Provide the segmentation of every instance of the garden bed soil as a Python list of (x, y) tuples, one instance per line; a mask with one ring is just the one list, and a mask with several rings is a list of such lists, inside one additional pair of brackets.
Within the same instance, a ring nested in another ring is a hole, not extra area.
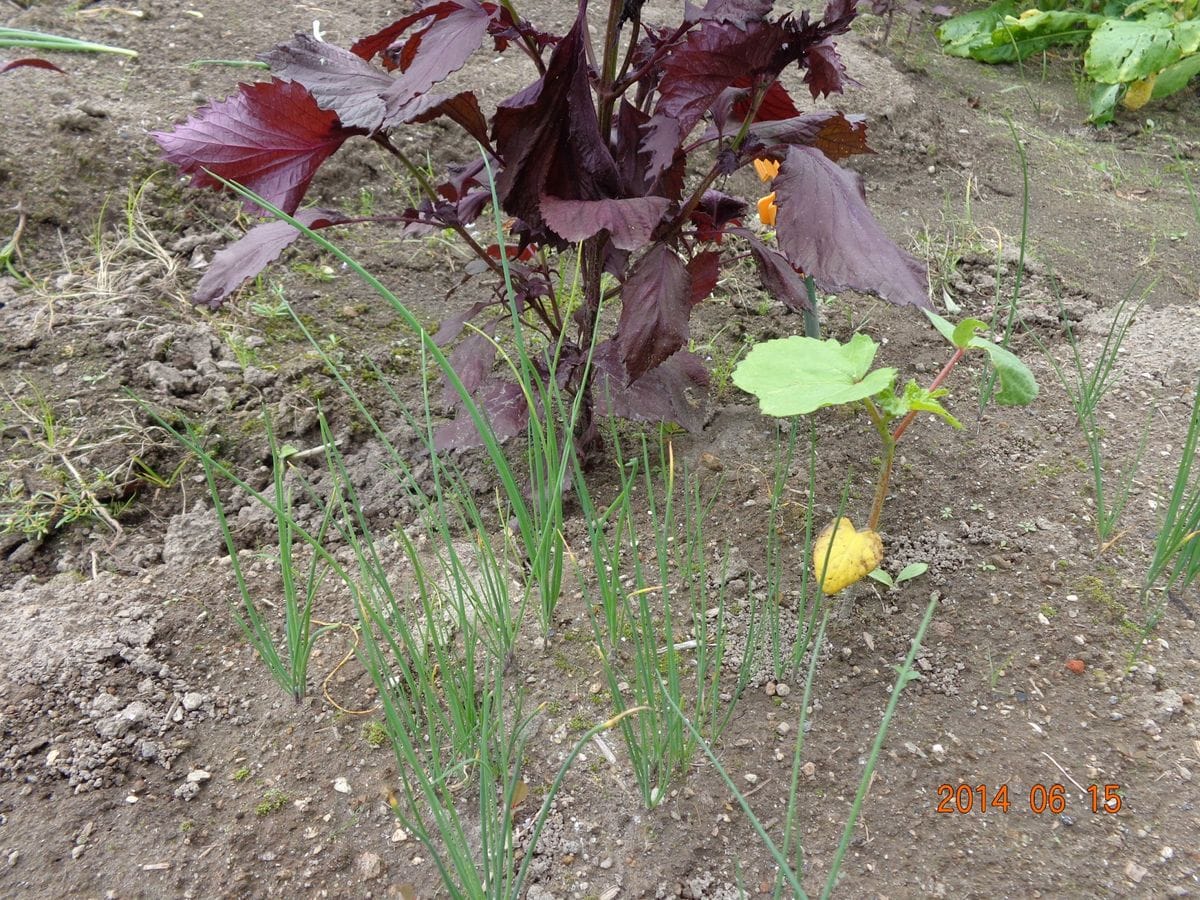
[[(1200, 369), (1200, 227), (1182, 173), (1200, 185), (1200, 117), (1195, 89), (1097, 131), (1086, 125), (1067, 59), (1022, 72), (943, 58), (923, 24), (880, 49), (880, 21), (868, 17), (840, 44), (859, 87), (836, 104), (868, 115), (874, 156), (856, 159), (872, 207), (892, 236), (932, 263), (937, 285), (964, 313), (989, 318), (1022, 278), (1013, 347), (1035, 370), (1043, 392), (1029, 409), (977, 408), (978, 365), (956, 371), (949, 405), (966, 427), (960, 432), (922, 420), (902, 443), (882, 528), (892, 572), (908, 561), (928, 561), (929, 573), (890, 592), (868, 581), (836, 599), (818, 662), (798, 805), (806, 890), (823, 885), (894, 679), (932, 591), (941, 598), (916, 664), (921, 677), (903, 692), (842, 871), (841, 897), (1186, 897), (1200, 892), (1200, 640), (1196, 591), (1175, 596), (1131, 667), (1146, 612), (1138, 598)], [(247, 291), (217, 314), (196, 310), (185, 299), (232, 218), (233, 202), (189, 191), (159, 161), (149, 136), (232, 89), (244, 70), (187, 66), (200, 58), (248, 58), (319, 20), (327, 38), (343, 44), (387, 22), (379, 4), (286, 5), (261, 18), (241, 2), (146, 0), (139, 16), (94, 4), (4, 4), (4, 22), (136, 48), (141, 57), (56, 56), (69, 75), (24, 68), (0, 77), (0, 191), (23, 212), (22, 263), (37, 287), (0, 277), (0, 398), (7, 520), (26, 510), (15, 498), (74, 484), (77, 501), (104, 500), (120, 526), (87, 516), (42, 540), (0, 535), (0, 894), (11, 897), (440, 896), (429, 853), (398, 827), (387, 799), (396, 786), (395, 757), (378, 740), (371, 682), (353, 657), (353, 628), (337, 628), (317, 644), (310, 698), (296, 704), (273, 684), (226, 611), (238, 595), (201, 474), (131, 398), (193, 417), (244, 471), (265, 473), (264, 403), (283, 441), (313, 447), (319, 398), (380, 530), (411, 524), (415, 511), (290, 321), (262, 313), (270, 294)], [(619, 736), (608, 735), (615, 765), (590, 745), (568, 775), (534, 862), (529, 897), (731, 897), (771, 885), (774, 864), (702, 756), (654, 811), (642, 808)], [(733, 602), (761, 589), (775, 426), (725, 384), (702, 432), (673, 436), (675, 457), (718, 496), (706, 535)], [(584, 597), (568, 590), (548, 641), (529, 623), (518, 662), (536, 718), (525, 777), (535, 802), (585, 723), (605, 717)], [(1117, 360), (1120, 381), (1101, 406), (1110, 479), (1147, 447), (1113, 540), (1097, 540), (1087, 450), (1069, 402), (1033, 337), (1065, 361), (1064, 312), (1091, 359), (1123, 297), (1148, 295)], [(361, 283), (302, 248), (271, 274), (336, 351), (377, 361), (403, 394), (416, 397), (415, 342)], [(800, 692), (755, 675), (716, 751), (773, 834), (781, 833)], [(464, 258), (443, 244), (350, 234), (344, 239), (360, 260), (431, 324), (482, 289), (462, 276)], [(859, 328), (881, 341), (880, 361), (928, 382), (947, 350), (918, 314), (848, 294), (824, 308), (827, 332), (843, 339)], [(750, 340), (801, 332), (801, 323), (735, 273), (697, 313), (692, 336), (718, 367)], [(871, 490), (875, 446), (864, 424), (831, 410), (818, 415), (817, 517), (831, 516), (846, 473), (854, 476), (849, 508), (862, 518)], [(402, 205), (397, 176), (380, 156), (349, 145), (314, 184), (322, 205)], [(273, 590), (269, 520), (243, 499), (232, 504), (239, 535), (255, 589)], [(483, 52), (456, 78), (493, 104), (518, 86), (519, 61)], [(784, 553), (799, 555), (805, 470), (798, 464), (782, 530)], [(437, 165), (451, 161), (460, 146), (432, 125), (413, 134)], [(571, 5), (532, 0), (521, 7), (530, 18), (561, 32)], [(1093, 810), (1088, 786), (1119, 785), (1120, 811)], [(1021, 258), (1023, 181), (1014, 137), (1029, 160), (1028, 242)], [(493, 488), (485, 465), (467, 460), (470, 483), (483, 497)], [(971, 812), (938, 802), (960, 784), (971, 787)], [(1054, 784), (1063, 785), (1063, 811), (1031, 809)], [(397, 411), (384, 411), (384, 428), (416, 452)], [(1010, 809), (977, 807), (1001, 785), (1008, 785)], [(348, 622), (349, 610), (329, 601), (317, 618)], [(3, 209), (0, 224), (10, 233), (19, 215)], [(646, 3), (646, 20), (674, 5)]]

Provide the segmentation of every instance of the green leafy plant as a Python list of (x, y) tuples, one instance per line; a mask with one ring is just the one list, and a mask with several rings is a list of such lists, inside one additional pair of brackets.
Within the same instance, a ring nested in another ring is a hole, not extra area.
[(282, 790), (276, 789), (269, 789), (264, 793), (263, 798), (255, 807), (255, 814), (260, 817), (265, 817), (283, 808), (288, 803), (289, 798)]
[(1052, 0), (1040, 0), (1034, 3), (1002, 0), (986, 8), (957, 16), (942, 24), (936, 32), (947, 54), (992, 63), (1018, 62), (1053, 45), (1086, 45), (1083, 70), (1096, 85), (1091, 98), (1089, 120), (1101, 125), (1112, 120), (1118, 102), (1132, 111), (1184, 89), (1200, 71), (1200, 3), (1195, 0), (1103, 0), (1097, 3), (1067, 3), (1064, 9)]
[(869, 577), (883, 584), (891, 590), (895, 590), (905, 582), (919, 577), (928, 571), (928, 563), (921, 561), (908, 564), (894, 576), (882, 569), (878, 568), (868, 573)]
[(737, 367), (732, 378), (737, 386), (757, 397), (763, 414), (779, 417), (806, 415), (828, 406), (851, 406), (866, 412), (883, 445), (879, 479), (865, 531), (856, 531), (851, 520), (840, 515), (817, 537), (813, 566), (825, 593), (834, 593), (865, 576), (878, 567), (884, 554), (877, 530), (890, 481), (896, 445), (920, 412), (932, 413), (956, 428), (961, 426), (939, 401), (947, 392), (942, 384), (968, 351), (979, 350), (987, 353), (1000, 381), (994, 400), (1003, 405), (1026, 405), (1037, 395), (1037, 384), (1030, 370), (1011, 352), (975, 334), (987, 325), (978, 319), (964, 319), (956, 325), (929, 311), (925, 312), (935, 327), (954, 347), (953, 354), (927, 388), (912, 380), (898, 389), (896, 368), (871, 369), (879, 345), (866, 334), (857, 333), (846, 343), (795, 336), (758, 344)]
[(1165, 597), (1172, 590), (1185, 590), (1200, 577), (1200, 470), (1196, 469), (1197, 455), (1200, 450), (1200, 381), (1193, 397), (1189, 423), (1161, 527), (1156, 538), (1153, 556), (1143, 579), (1142, 599), (1144, 604), (1151, 589), (1157, 586), (1163, 587), (1164, 599), (1151, 610), (1143, 634), (1148, 633), (1161, 618), (1165, 607)]
[(1043, 341), (1033, 331), (1028, 331), (1053, 369), (1073, 408), (1087, 445), (1093, 486), (1097, 535), (1102, 542), (1108, 542), (1116, 529), (1116, 524), (1126, 505), (1146, 448), (1149, 435), (1149, 420), (1135, 454), (1114, 485), (1106, 476), (1104, 456), (1104, 432), (1097, 418), (1097, 408), (1103, 398), (1116, 384), (1120, 376), (1116, 364), (1128, 330), (1149, 296), (1152, 285), (1136, 299), (1131, 291), (1116, 307), (1095, 359), (1090, 363), (1085, 360), (1078, 338), (1065, 312), (1059, 311), (1071, 354), (1065, 366), (1057, 360)]

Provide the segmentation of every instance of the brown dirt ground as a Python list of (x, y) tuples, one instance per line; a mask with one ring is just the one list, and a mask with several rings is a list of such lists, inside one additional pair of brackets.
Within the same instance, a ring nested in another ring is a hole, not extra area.
[[(903, 693), (837, 892), (846, 897), (1188, 896), (1200, 891), (1197, 594), (1175, 597), (1132, 672), (1139, 580), (1149, 554), (1200, 365), (1200, 230), (1181, 173), (1200, 183), (1200, 118), (1194, 89), (1101, 132), (1086, 127), (1069, 60), (1016, 72), (942, 58), (922, 26), (878, 50), (878, 20), (867, 19), (843, 45), (861, 88), (837, 102), (870, 115), (873, 156), (860, 163), (874, 210), (897, 240), (926, 256), (963, 313), (988, 316), (1015, 284), (1022, 204), (1014, 131), (1028, 155), (1031, 197), (1020, 315), (1063, 359), (1059, 299), (1093, 354), (1117, 303), (1130, 292), (1150, 292), (1119, 357), (1120, 383), (1102, 405), (1110, 466), (1128, 466), (1145, 428), (1149, 443), (1115, 542), (1098, 546), (1084, 444), (1065, 396), (1025, 330), (1013, 339), (1044, 387), (1031, 409), (976, 411), (976, 366), (955, 376), (951, 406), (967, 426), (961, 434), (924, 422), (904, 442), (884, 523), (890, 563), (925, 559), (931, 573), (890, 594), (862, 585), (837, 604), (819, 663), (800, 805), (807, 889), (820, 891), (893, 680), (932, 589), (942, 597), (918, 664), (923, 678)], [(370, 491), (368, 509), (383, 528), (412, 520), (398, 489), (377, 478), (379, 461), (293, 329), (253, 311), (253, 291), (213, 316), (183, 300), (232, 218), (231, 202), (186, 191), (158, 162), (146, 131), (171, 125), (204, 99), (226, 95), (244, 72), (186, 66), (195, 58), (247, 58), (319, 18), (329, 39), (343, 43), (389, 19), (375, 3), (282, 4), (267, 21), (246, 3), (145, 0), (141, 19), (97, 4), (4, 4), (4, 22), (134, 47), (141, 58), (63, 57), (69, 77), (27, 69), (0, 77), (0, 188), (28, 217), (20, 243), (36, 289), (0, 278), (0, 376), (5, 490), (56, 489), (69, 461), (97, 498), (120, 507), (121, 533), (91, 518), (40, 541), (0, 535), (3, 700), (0, 736), (0, 895), (36, 897), (395, 896), (406, 883), (437, 897), (435, 874), (421, 849), (399, 840), (385, 796), (396, 780), (393, 756), (363, 739), (371, 701), (369, 681), (353, 661), (334, 672), (327, 690), (296, 707), (271, 683), (224, 610), (235, 590), (197, 471), (162, 437), (123, 389), (221, 430), (230, 457), (249, 467), (265, 458), (258, 410), (267, 402), (286, 441), (312, 446), (315, 400), (323, 399)], [(615, 768), (590, 751), (569, 775), (538, 865), (537, 897), (733, 896), (737, 877), (753, 892), (773, 875), (770, 861), (709, 766), (698, 763), (653, 812), (640, 806), (619, 740)], [(733, 390), (717, 397), (706, 430), (674, 439), (679, 458), (723, 470), (709, 538), (745, 564), (730, 590), (759, 591), (774, 427)], [(549, 703), (529, 752), (530, 785), (552, 773), (580, 716), (597, 717), (585, 606), (577, 593), (562, 600), (556, 638), (521, 658), (533, 705)], [(409, 390), (412, 342), (349, 275), (317, 280), (302, 249), (272, 273), (291, 300), (348, 353), (368, 355)], [(797, 697), (771, 696), (759, 685), (742, 699), (717, 752), (731, 773), (757, 775), (751, 804), (777, 833), (786, 798), (792, 743), (776, 727), (798, 718)], [(350, 249), (431, 322), (471, 293), (452, 249), (349, 235)], [(918, 377), (937, 371), (945, 351), (920, 320), (870, 300), (839, 297), (825, 311), (830, 334), (862, 328), (884, 343), (880, 359)], [(699, 312), (696, 340), (720, 364), (749, 338), (796, 333), (800, 324), (736, 276)], [(859, 473), (851, 509), (868, 502), (873, 444), (857, 421), (820, 415), (819, 509), (831, 512), (845, 472)], [(396, 173), (377, 156), (347, 147), (314, 187), (321, 202), (399, 204)], [(937, 813), (941, 785), (1010, 786), (1010, 812)], [(515, 89), (518, 64), (483, 54), (459, 76), (493, 102)], [(343, 629), (317, 647), (314, 680), (330, 674), (351, 644)], [(1067, 789), (1063, 815), (1030, 811), (1030, 790), (1057, 782)], [(1120, 785), (1120, 813), (1092, 812), (1085, 790), (1088, 785)], [(236, 521), (247, 547), (266, 539), (265, 521), (243, 502)], [(529, 16), (561, 29), (572, 5), (530, 1)], [(454, 145), (432, 128), (415, 138), (444, 163)], [(270, 791), (286, 801), (266, 816), (255, 811)], [(47, 448), (44, 410), (52, 410), (58, 433)], [(130, 234), (125, 197), (141, 189)], [(252, 576), (269, 586), (270, 563), (257, 560)], [(0, 210), (5, 234), (18, 223), (14, 210)], [(137, 460), (163, 477), (156, 487)]]

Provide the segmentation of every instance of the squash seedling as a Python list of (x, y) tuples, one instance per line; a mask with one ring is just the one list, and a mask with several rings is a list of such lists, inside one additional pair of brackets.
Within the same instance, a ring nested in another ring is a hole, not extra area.
[(942, 385), (958, 363), (970, 349), (987, 352), (1001, 382), (995, 400), (1002, 405), (1027, 405), (1037, 396), (1038, 387), (1030, 370), (1010, 351), (976, 334), (987, 325), (970, 317), (955, 325), (929, 311), (925, 312), (937, 330), (953, 345), (953, 354), (927, 388), (910, 379), (901, 389), (897, 387), (897, 369), (889, 367), (871, 369), (879, 344), (860, 332), (845, 343), (797, 336), (758, 343), (735, 369), (731, 380), (741, 389), (757, 397), (763, 414), (778, 417), (804, 416), (824, 407), (842, 405), (865, 411), (880, 438), (883, 450), (878, 482), (866, 528), (859, 532), (848, 517), (835, 518), (818, 536), (813, 547), (812, 568), (826, 595), (834, 594), (878, 569), (884, 555), (882, 540), (877, 531), (891, 477), (896, 445), (920, 412), (929, 412), (956, 428), (962, 426), (939, 401), (949, 392)]

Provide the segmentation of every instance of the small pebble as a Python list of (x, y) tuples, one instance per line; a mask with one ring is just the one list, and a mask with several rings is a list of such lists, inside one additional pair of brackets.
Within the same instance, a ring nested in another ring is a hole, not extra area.
[(347, 779), (343, 777), (338, 777), (333, 784), (333, 789), (338, 792), (343, 794), (347, 794), (351, 793), (351, 788)]
[(758, 775), (751, 773), (746, 773), (744, 776), (745, 781), (751, 784), (757, 783), (758, 779)]
[(1131, 861), (1124, 867), (1124, 875), (1135, 883), (1139, 883), (1149, 871), (1135, 862)]
[(356, 858), (355, 863), (355, 867), (356, 873), (365, 879), (370, 880), (378, 878), (382, 873), (382, 860), (377, 854), (369, 852), (365, 852)]

